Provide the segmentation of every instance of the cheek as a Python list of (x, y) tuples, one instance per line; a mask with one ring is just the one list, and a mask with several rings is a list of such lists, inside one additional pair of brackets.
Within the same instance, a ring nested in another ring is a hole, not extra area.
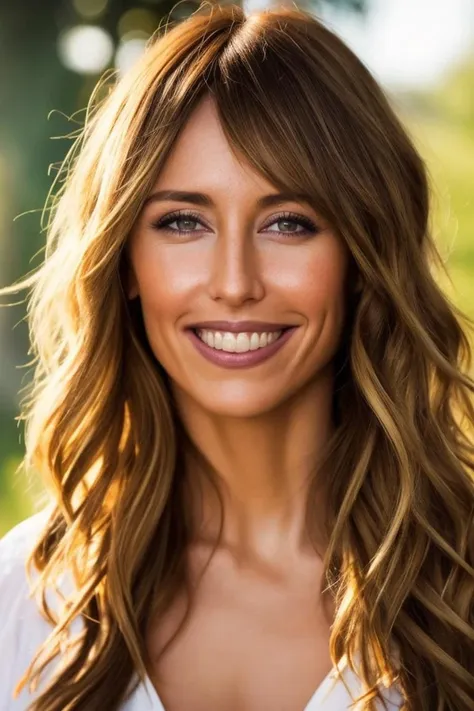
[(347, 276), (348, 262), (347, 254), (337, 242), (331, 241), (324, 245), (324, 249), (314, 251), (300, 271), (299, 286), (299, 296), (302, 312), (307, 319), (308, 330), (301, 370), (310, 377), (315, 370), (319, 370), (331, 361), (340, 344), (346, 320), (346, 300), (345, 285)]
[(345, 300), (344, 288), (348, 264), (347, 256), (341, 245), (332, 238), (314, 245), (303, 255), (298, 255), (298, 260), (288, 260), (286, 266), (281, 270), (281, 274), (284, 278), (282, 284), (292, 296), (292, 301), (300, 308), (301, 312), (310, 317), (318, 314), (320, 310), (329, 311), (339, 310), (344, 306)]
[[(293, 247), (278, 245), (263, 254), (260, 263), (260, 275), (268, 298), (272, 300), (276, 308), (298, 312), (310, 318), (323, 309), (333, 309), (344, 303), (344, 286), (348, 261), (342, 244), (331, 234), (321, 236), (318, 242)], [(198, 243), (184, 245), (154, 245), (138, 250), (134, 257), (135, 272), (139, 283), (142, 306), (145, 319), (163, 319), (163, 324), (170, 320), (181, 318), (185, 313), (192, 312), (198, 297), (208, 285), (212, 269), (212, 258), (206, 250), (199, 249)]]
[(173, 245), (168, 248), (142, 250), (135, 255), (135, 271), (139, 285), (140, 295), (144, 317), (148, 316), (153, 319), (160, 318), (165, 323), (169, 319), (180, 316), (192, 306), (190, 299), (195, 288), (202, 279), (202, 271), (196, 263), (196, 258)]

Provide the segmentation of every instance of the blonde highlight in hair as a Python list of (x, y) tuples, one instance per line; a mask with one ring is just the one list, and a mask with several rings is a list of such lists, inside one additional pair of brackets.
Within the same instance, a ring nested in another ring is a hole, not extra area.
[[(245, 14), (239, 6), (206, 6), (175, 26), (160, 28), (137, 63), (109, 89), (106, 76), (91, 99), (84, 127), (63, 164), (51, 206), (45, 260), (38, 272), (0, 294), (34, 286), (28, 313), (37, 365), (30, 397), (23, 407), (26, 424), (25, 468), (42, 476), (52, 503), (51, 514), (29, 560), (39, 573), (35, 590), (42, 613), (52, 622), (52, 631), (17, 687), (33, 686), (50, 660), (67, 653), (67, 661), (30, 707), (30, 711), (93, 711), (118, 709), (131, 690), (135, 671), (143, 682), (150, 663), (143, 636), (150, 616), (163, 615), (186, 580), (185, 549), (190, 533), (182, 491), (184, 447), (191, 446), (175, 410), (166, 374), (147, 343), (139, 305), (126, 299), (127, 237), (179, 134), (198, 102), (207, 94), (213, 96), (226, 137), (237, 153), (276, 186), (306, 194), (344, 239), (351, 253), (351, 271), (361, 288), (348, 296), (348, 318), (337, 360), (333, 407), (336, 429), (322, 457), (327, 495), (326, 520), (316, 523), (312, 507), (318, 484), (315, 477), (307, 502), (307, 528), (312, 533), (322, 524), (329, 540), (321, 589), (334, 591), (336, 615), (329, 643), (334, 664), (361, 651), (360, 675), (367, 689), (357, 708), (374, 711), (380, 680), (399, 683), (404, 695), (403, 711), (470, 711), (474, 697), (474, 477), (472, 353), (466, 330), (474, 324), (441, 292), (434, 268), (445, 268), (429, 229), (430, 199), (427, 169), (384, 93), (355, 54), (316, 17), (292, 7)], [(49, 609), (43, 593), (67, 570), (74, 575), (74, 587), (57, 616)], [(68, 627), (78, 617), (84, 628), (75, 640), (68, 638)], [(389, 651), (393, 641), (400, 655), (396, 667)]]

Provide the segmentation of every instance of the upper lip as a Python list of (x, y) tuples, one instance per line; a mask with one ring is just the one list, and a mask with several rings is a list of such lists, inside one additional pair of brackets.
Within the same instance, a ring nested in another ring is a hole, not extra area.
[(237, 332), (268, 332), (277, 331), (282, 329), (292, 327), (288, 324), (282, 324), (254, 321), (207, 321), (193, 324), (187, 327), (195, 329), (198, 328), (209, 329), (218, 331)]

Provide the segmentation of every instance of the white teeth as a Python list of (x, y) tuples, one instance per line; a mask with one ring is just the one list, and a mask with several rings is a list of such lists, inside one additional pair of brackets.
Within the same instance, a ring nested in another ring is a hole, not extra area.
[(212, 348), (229, 352), (244, 352), (256, 350), (272, 343), (282, 334), (282, 330), (274, 332), (257, 333), (255, 332), (251, 334), (241, 333), (236, 334), (229, 332), (221, 332), (204, 329), (198, 329), (197, 334), (199, 338)]

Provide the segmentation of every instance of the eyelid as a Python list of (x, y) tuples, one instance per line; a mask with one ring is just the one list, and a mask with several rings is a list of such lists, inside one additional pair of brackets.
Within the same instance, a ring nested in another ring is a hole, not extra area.
[[(321, 232), (323, 228), (320, 223), (313, 218), (306, 215), (289, 210), (283, 210), (278, 213), (269, 217), (268, 221), (263, 226), (262, 230), (280, 220), (286, 219), (303, 222), (306, 231), (316, 233)], [(200, 215), (193, 210), (184, 208), (176, 210), (166, 214), (150, 223), (152, 227), (159, 228), (164, 227), (173, 221), (182, 217), (187, 217), (201, 224), (206, 227), (208, 227), (202, 219)]]
[(280, 220), (286, 220), (304, 223), (306, 230), (311, 231), (317, 232), (322, 229), (318, 223), (312, 218), (306, 215), (302, 214), (289, 210), (285, 210), (272, 216), (270, 219), (263, 227), (267, 227)]

